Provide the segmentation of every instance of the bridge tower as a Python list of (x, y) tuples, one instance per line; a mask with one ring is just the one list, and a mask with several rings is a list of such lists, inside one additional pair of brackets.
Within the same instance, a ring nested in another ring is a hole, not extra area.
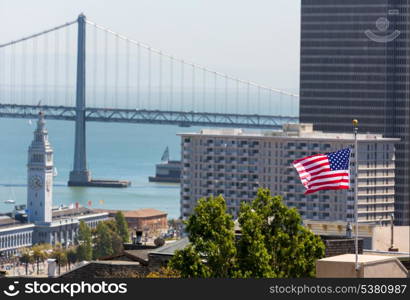
[(74, 160), (73, 169), (70, 173), (68, 184), (68, 186), (83, 186), (106, 187), (126, 187), (130, 185), (130, 181), (106, 180), (92, 180), (90, 171), (87, 169), (86, 152), (86, 18), (84, 14), (80, 14), (77, 19), (78, 27), (77, 58), (76, 96), (76, 107), (75, 130), (75, 139)]
[(76, 108), (75, 131), (75, 141), (74, 160), (73, 169), (70, 173), (68, 185), (73, 186), (83, 185), (91, 181), (91, 176), (90, 172), (87, 168), (86, 157), (86, 123), (85, 119), (86, 97), (86, 23), (84, 14), (80, 14), (77, 21), (78, 25), (77, 59), (76, 96)]

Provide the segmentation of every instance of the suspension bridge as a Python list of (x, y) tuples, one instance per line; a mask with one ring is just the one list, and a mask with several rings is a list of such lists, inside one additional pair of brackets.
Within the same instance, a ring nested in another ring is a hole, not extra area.
[(0, 117), (9, 118), (36, 118), (40, 111), (44, 112), (48, 119), (75, 121), (75, 150), (73, 170), (70, 174), (69, 185), (86, 185), (92, 181), (86, 162), (86, 121), (177, 125), (185, 127), (192, 126), (208, 126), (267, 129), (276, 129), (287, 123), (298, 122), (298, 95), (258, 84), (254, 82), (212, 70), (204, 66), (189, 62), (127, 37), (91, 21), (81, 14), (77, 19), (59, 26), (6, 43), (0, 44)]

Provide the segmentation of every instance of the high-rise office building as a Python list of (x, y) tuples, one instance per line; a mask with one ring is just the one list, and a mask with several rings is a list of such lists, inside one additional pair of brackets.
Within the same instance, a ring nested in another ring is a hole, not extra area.
[(410, 221), (410, 126), (409, 122), (410, 88), (410, 0), (302, 0), (301, 35), (300, 122), (314, 123), (315, 129), (331, 132), (348, 132), (352, 130), (351, 121), (354, 117), (360, 120), (360, 132), (380, 133), (387, 137), (401, 138), (402, 142), (396, 145), (396, 185), (395, 214), (397, 225), (408, 225)]
[[(237, 218), (241, 202), (248, 202), (255, 198), (258, 187), (268, 187), (274, 195), (283, 195), (285, 203), (291, 207), (296, 207), (304, 219), (327, 221), (354, 221), (354, 196), (352, 190), (320, 191), (314, 194), (304, 195), (305, 188), (301, 183), (298, 174), (291, 163), (295, 160), (309, 155), (339, 150), (353, 144), (353, 134), (336, 134), (313, 131), (312, 124), (291, 124), (284, 126), (284, 130), (260, 133), (246, 132), (239, 129), (212, 130), (207, 129), (197, 133), (181, 133), (182, 139), (181, 215), (184, 219), (192, 214), (198, 200), (202, 197), (223, 195), (227, 203), (229, 213)], [(390, 216), (394, 211), (394, 144), (398, 140), (383, 138), (379, 135), (359, 134), (358, 138), (359, 152), (358, 194), (359, 204), (359, 222), (379, 223), (386, 224), (390, 222)]]

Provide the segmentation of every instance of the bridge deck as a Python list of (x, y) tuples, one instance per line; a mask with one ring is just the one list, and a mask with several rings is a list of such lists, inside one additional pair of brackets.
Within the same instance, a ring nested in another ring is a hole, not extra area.
[[(85, 108), (86, 121), (128, 123), (151, 124), (176, 125), (184, 127), (195, 126), (230, 127), (246, 128), (265, 129), (280, 129), (284, 123), (298, 123), (298, 117), (243, 114), (230, 114), (206, 112), (194, 112), (172, 111), (125, 109), (99, 108)], [(39, 112), (43, 111), (48, 119), (75, 121), (76, 108), (65, 106), (42, 106), (30, 105), (0, 104), (0, 117), (5, 118), (25, 118), (29, 119), (36, 118)]]

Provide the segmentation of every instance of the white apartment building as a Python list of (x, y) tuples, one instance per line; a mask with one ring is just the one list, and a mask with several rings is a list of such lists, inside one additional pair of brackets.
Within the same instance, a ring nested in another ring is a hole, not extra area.
[[(229, 213), (237, 217), (241, 202), (250, 201), (254, 198), (259, 187), (267, 187), (272, 191), (272, 195), (282, 195), (286, 204), (290, 207), (296, 207), (304, 219), (331, 221), (354, 221), (354, 208), (353, 179), (351, 190), (322, 191), (309, 195), (304, 195), (305, 188), (301, 183), (298, 175), (292, 164), (293, 160), (319, 153), (327, 153), (354, 145), (353, 134), (339, 134), (314, 131), (312, 124), (286, 124), (281, 131), (247, 132), (240, 129), (204, 129), (197, 133), (180, 133), (182, 150), (181, 197), (181, 216), (185, 219), (192, 214), (198, 199), (212, 195), (223, 195), (227, 203)], [(376, 222), (384, 225), (390, 221), (390, 214), (394, 212), (394, 184), (395, 180), (394, 145), (399, 140), (372, 134), (358, 134), (359, 156), (358, 194), (359, 204), (359, 222)]]

